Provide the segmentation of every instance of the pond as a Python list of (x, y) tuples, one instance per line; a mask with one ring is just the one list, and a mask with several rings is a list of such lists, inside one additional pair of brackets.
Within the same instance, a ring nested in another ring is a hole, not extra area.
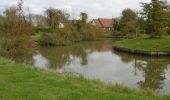
[(81, 75), (88, 79), (97, 79), (109, 84), (111, 83), (115, 84), (116, 83), (133, 88), (138, 89), (150, 89), (161, 94), (170, 94), (170, 58), (158, 58), (144, 57), (131, 55), (114, 51), (113, 48), (113, 41), (106, 41), (89, 42), (77, 43), (77, 44), (70, 46), (59, 47), (49, 48), (44, 48), (42, 47), (37, 50), (36, 54), (33, 55), (32, 60), (33, 65), (37, 67), (38, 68), (54, 70), (55, 71), (66, 74), (70, 74)]

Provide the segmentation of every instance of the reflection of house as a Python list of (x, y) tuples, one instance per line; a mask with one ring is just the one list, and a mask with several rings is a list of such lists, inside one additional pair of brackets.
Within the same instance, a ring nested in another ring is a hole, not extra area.
[(90, 49), (95, 52), (97, 51), (98, 52), (109, 52), (113, 50), (113, 48), (112, 44), (104, 43), (101, 44), (93, 47), (93, 45)]
[(113, 29), (113, 25), (114, 21), (113, 19), (108, 19), (100, 18), (98, 19), (93, 19), (91, 22), (91, 24), (99, 28), (107, 29), (108, 30), (112, 30)]

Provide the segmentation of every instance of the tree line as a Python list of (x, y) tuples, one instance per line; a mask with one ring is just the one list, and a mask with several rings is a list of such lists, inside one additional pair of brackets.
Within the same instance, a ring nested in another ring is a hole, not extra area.
[[(18, 4), (17, 6), (13, 6), (6, 9), (3, 14), (0, 15), (0, 54), (3, 55), (7, 55), (11, 57), (11, 56), (24, 55), (28, 53), (33, 50), (36, 45), (55, 46), (68, 45), (77, 42), (91, 40), (95, 40), (103, 36), (104, 31), (95, 27), (88, 23), (88, 14), (83, 12), (80, 13), (80, 19), (76, 20), (70, 20), (70, 14), (63, 10), (52, 8), (48, 8), (44, 13), (44, 15), (36, 15), (26, 12), (25, 11), (23, 5), (24, 1), (23, 0), (19, 0)], [(36, 41), (33, 37), (40, 34), (40, 36)]]
[(57, 9), (53, 8), (50, 8), (46, 10), (45, 13), (46, 18), (45, 19), (47, 20), (47, 24), (49, 28), (49, 32), (48, 34), (44, 33), (39, 41), (41, 45), (65, 45), (70, 44), (81, 41), (94, 40), (99, 38), (103, 36), (104, 30), (97, 28), (93, 26), (89, 23), (88, 22), (88, 14), (83, 12), (80, 13), (80, 19), (76, 20), (70, 20), (70, 14), (62, 10)]
[[(88, 14), (84, 12), (80, 12), (80, 19), (76, 20), (70, 18), (70, 14), (63, 10), (53, 8), (49, 8), (44, 11), (44, 15), (34, 15), (30, 13), (26, 13), (23, 6), (23, 0), (19, 0), (18, 4), (19, 5), (7, 8), (1, 16), (0, 14), (0, 51), (2, 55), (7, 54), (11, 56), (16, 55), (22, 55), (27, 53), (27, 51), (32, 51), (34, 46), (38, 44), (48, 46), (60, 46), (72, 44), (76, 42), (94, 40), (104, 36), (105, 31), (96, 27), (87, 22), (89, 21)], [(165, 2), (158, 0), (152, 0), (151, 3), (141, 3), (143, 10), (139, 12), (136, 12), (130, 9), (124, 9), (120, 18), (115, 19), (114, 26), (114, 32), (113, 30), (114, 35), (130, 36), (137, 36), (141, 33), (149, 34), (151, 38), (152, 37), (159, 37), (165, 34), (170, 34), (170, 7), (167, 2)], [(38, 39), (34, 39), (33, 36), (36, 36), (39, 35)]]
[(170, 5), (168, 5), (168, 2), (159, 0), (151, 0), (151, 3), (141, 3), (141, 5), (143, 9), (142, 11), (135, 11), (129, 8), (122, 11), (122, 16), (116, 19), (114, 25), (113, 24), (114, 29), (113, 34), (115, 35), (128, 36), (132, 37), (137, 36), (142, 33), (150, 35), (150, 37), (154, 38), (155, 37), (161, 37), (161, 36), (166, 34), (170, 34)]

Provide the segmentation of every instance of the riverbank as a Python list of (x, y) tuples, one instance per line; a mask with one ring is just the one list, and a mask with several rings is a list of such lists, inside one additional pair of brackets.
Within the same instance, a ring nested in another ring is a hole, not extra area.
[(129, 53), (137, 54), (141, 55), (156, 56), (170, 56), (170, 36), (163, 37), (159, 38), (150, 38), (146, 36), (145, 37), (141, 37), (133, 39), (129, 39), (118, 41), (114, 43), (114, 49), (118, 51), (121, 51)]
[(6, 59), (0, 58), (0, 76), (1, 80), (0, 85), (0, 99), (3, 100), (17, 100), (19, 99), (24, 100), (28, 99), (35, 100), (57, 100), (55, 99), (64, 100), (110, 100), (114, 99), (119, 100), (151, 100), (155, 99), (160, 100), (169, 100), (170, 96), (160, 96), (162, 97), (155, 96), (150, 93), (143, 92), (139, 92), (119, 85), (104, 85), (103, 83), (96, 81), (90, 81), (85, 79), (81, 77), (71, 76), (65, 76), (55, 72), (46, 71), (42, 70), (39, 70), (27, 65), (21, 64), (16, 63), (12, 61)]

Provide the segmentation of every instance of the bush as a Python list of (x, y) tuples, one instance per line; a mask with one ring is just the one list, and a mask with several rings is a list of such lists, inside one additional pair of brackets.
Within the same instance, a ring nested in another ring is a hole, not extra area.
[(102, 29), (94, 28), (96, 27), (87, 26), (83, 28), (79, 31), (77, 31), (75, 27), (63, 28), (54, 30), (54, 33), (44, 33), (41, 37), (39, 41), (40, 46), (41, 45), (54, 46), (58, 46), (69, 45), (76, 42), (91, 40), (95, 40), (104, 36), (104, 31)]
[(31, 37), (31, 36), (33, 33), (31, 25), (31, 23), (25, 19), (25, 17), (22, 12), (18, 7), (12, 7), (8, 9), (6, 9), (4, 19), (4, 24), (1, 28), (6, 30), (2, 30), (1, 39), (2, 37), (0, 51), (1, 55), (11, 57), (21, 56), (26, 54), (32, 51), (32, 48), (35, 44)]
[(1, 43), (0, 53), (2, 56), (9, 57), (15, 57), (26, 55), (32, 52), (33, 49), (32, 48), (34, 44), (34, 41), (33, 41), (28, 37), (17, 36), (13, 37), (6, 37), (6, 36), (2, 38)]
[(72, 44), (74, 42), (80, 41), (79, 40), (79, 38), (76, 33), (71, 33), (71, 32), (70, 30), (62, 29), (57, 29), (56, 28), (55, 33), (44, 33), (41, 37), (39, 41), (40, 46), (41, 45), (54, 46), (60, 46)]

